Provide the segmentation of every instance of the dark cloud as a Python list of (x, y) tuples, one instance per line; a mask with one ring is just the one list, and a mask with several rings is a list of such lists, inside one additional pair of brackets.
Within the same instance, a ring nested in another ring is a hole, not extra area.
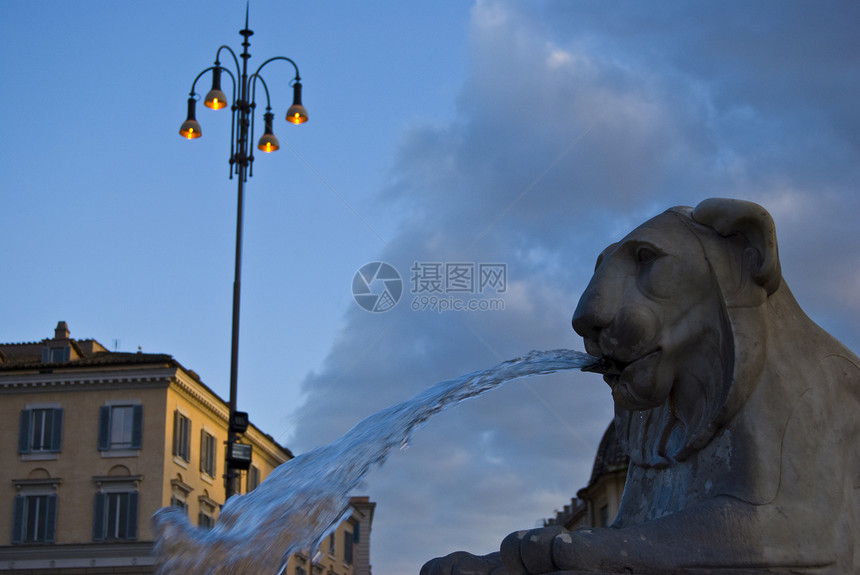
[[(304, 382), (308, 398), (290, 443), (298, 451), (337, 437), (366, 415), (408, 397), (435, 382), (488, 366), (533, 349), (582, 348), (568, 321), (600, 250), (649, 216), (677, 204), (694, 205), (708, 196), (732, 196), (758, 201), (770, 209), (777, 222), (786, 276), (810, 314), (855, 348), (860, 341), (857, 206), (858, 108), (860, 41), (853, 30), (860, 4), (838, 3), (827, 7), (799, 2), (660, 4), (551, 2), (540, 5), (501, 1), (479, 1), (472, 10), (470, 75), (459, 96), (457, 118), (412, 127), (405, 132), (384, 202), (394, 202), (403, 219), (398, 234), (378, 256), (401, 271), (408, 289), (398, 307), (382, 315), (351, 310), (324, 366)], [(410, 446), (370, 477), (367, 491), (379, 504), (373, 538), (373, 565), (377, 573), (416, 573), (423, 560), (461, 548), (477, 552), (491, 552), (508, 531), (530, 526), (563, 505), (587, 479), (596, 445), (612, 414), (608, 392), (596, 376), (568, 374), (516, 382), (438, 416), (416, 435)], [(507, 265), (509, 284), (503, 311), (435, 313), (410, 309), (409, 268), (415, 262), (501, 262)]]

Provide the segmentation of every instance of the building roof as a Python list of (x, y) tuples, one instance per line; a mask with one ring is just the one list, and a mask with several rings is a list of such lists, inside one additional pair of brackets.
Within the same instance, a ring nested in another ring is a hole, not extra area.
[[(46, 338), (39, 342), (13, 343), (0, 343), (0, 370), (12, 370), (51, 366), (97, 366), (139, 364), (166, 364), (181, 367), (169, 354), (145, 354), (140, 351), (136, 353), (128, 352), (112, 352), (93, 339), (78, 340), (70, 338), (70, 332), (66, 321), (59, 321), (53, 338)], [(46, 357), (44, 351), (49, 348), (69, 348), (62, 360)]]
[[(0, 373), (17, 371), (50, 370), (57, 367), (66, 369), (138, 365), (174, 367), (185, 372), (198, 384), (227, 405), (226, 401), (204, 384), (197, 373), (182, 366), (172, 355), (160, 353), (126, 352), (109, 351), (97, 341), (92, 339), (78, 340), (70, 338), (70, 331), (65, 321), (59, 321), (53, 338), (47, 338), (39, 342), (11, 343), (0, 343)], [(43, 350), (60, 347), (68, 348), (69, 352), (62, 361), (47, 361)], [(278, 443), (273, 437), (254, 426), (264, 437), (279, 447), (292, 459), (293, 455), (288, 448)]]
[[(12, 370), (51, 366), (99, 366), (160, 363), (173, 365), (181, 367), (171, 355), (143, 353), (100, 351), (92, 353), (77, 353), (78, 357), (71, 358), (66, 361), (42, 362), (41, 350), (45, 347), (44, 343), (6, 344), (0, 342), (0, 370)], [(70, 340), (71, 346), (78, 347), (75, 340)]]

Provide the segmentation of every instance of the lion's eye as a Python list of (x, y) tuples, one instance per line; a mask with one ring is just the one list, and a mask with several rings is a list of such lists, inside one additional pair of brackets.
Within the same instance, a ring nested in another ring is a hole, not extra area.
[(653, 262), (658, 256), (657, 252), (650, 248), (644, 246), (637, 248), (636, 255), (636, 261), (639, 263), (643, 263), (645, 264)]

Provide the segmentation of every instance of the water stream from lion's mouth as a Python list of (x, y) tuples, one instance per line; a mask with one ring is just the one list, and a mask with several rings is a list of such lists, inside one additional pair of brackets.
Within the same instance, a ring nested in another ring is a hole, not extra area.
[(278, 467), (251, 493), (231, 497), (223, 507), (216, 525), (211, 529), (192, 527), (184, 510), (173, 507), (163, 508), (153, 516), (160, 574), (202, 575), (279, 574), (290, 555), (303, 550), (315, 550), (333, 527), (339, 524), (349, 510), (349, 498), (370, 470), (382, 464), (392, 447), (404, 447), (414, 432), (434, 415), (465, 400), (481, 395), (510, 380), (576, 369), (601, 372), (602, 361), (577, 350), (534, 351), (491, 368), (438, 383), (409, 399), (382, 410), (362, 420), (338, 440), (300, 455)]

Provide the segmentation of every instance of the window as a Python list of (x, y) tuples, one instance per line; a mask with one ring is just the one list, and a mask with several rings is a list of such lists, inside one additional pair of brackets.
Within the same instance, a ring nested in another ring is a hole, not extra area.
[(138, 404), (115, 404), (100, 407), (99, 434), (98, 447), (100, 451), (119, 450), (140, 450), (142, 442), (142, 414), (143, 406)]
[(336, 537), (334, 532), (332, 532), (329, 536), (329, 546), (328, 553), (331, 555), (335, 555), (336, 551)]
[(175, 494), (170, 497), (171, 499), (170, 506), (179, 508), (183, 510), (187, 516), (188, 510), (188, 505), (186, 501)]
[(172, 491), (170, 505), (182, 509), (187, 515), (189, 510), (188, 501), (189, 496), (193, 490), (193, 487), (184, 482), (181, 474), (177, 474), (176, 478), (171, 480)]
[(201, 430), (200, 468), (201, 471), (211, 477), (215, 477), (216, 473), (216, 464), (217, 450), (215, 437), (204, 430)]
[(255, 489), (260, 483), (260, 470), (255, 466), (251, 465), (247, 474), (246, 483), (246, 492), (249, 493)]
[(198, 515), (198, 527), (205, 529), (210, 529), (214, 527), (215, 521), (211, 514), (205, 512), (201, 510)]
[(351, 565), (353, 562), (353, 533), (346, 531), (344, 533), (344, 561), (347, 565)]
[(42, 363), (50, 363), (65, 362), (70, 360), (70, 356), (71, 348), (68, 346), (61, 346), (57, 347), (46, 347), (42, 348), (42, 355), (41, 359)]
[(214, 526), (216, 522), (215, 518), (218, 505), (215, 501), (209, 498), (207, 494), (202, 496), (198, 497), (199, 510), (198, 517), (198, 526), (205, 529), (210, 529)]
[(133, 540), (137, 539), (138, 494), (137, 490), (127, 492), (97, 492), (95, 498), (93, 538), (96, 541), (113, 540)]
[(174, 413), (173, 448), (173, 455), (179, 457), (186, 462), (190, 461), (191, 420), (177, 410)]
[(54, 543), (54, 538), (56, 521), (57, 499), (57, 494), (31, 495), (22, 494), (15, 496), (12, 540), (12, 544), (41, 543)]
[(55, 453), (61, 450), (63, 410), (57, 407), (50, 407), (46, 408), (22, 409), (20, 418), (19, 453)]

